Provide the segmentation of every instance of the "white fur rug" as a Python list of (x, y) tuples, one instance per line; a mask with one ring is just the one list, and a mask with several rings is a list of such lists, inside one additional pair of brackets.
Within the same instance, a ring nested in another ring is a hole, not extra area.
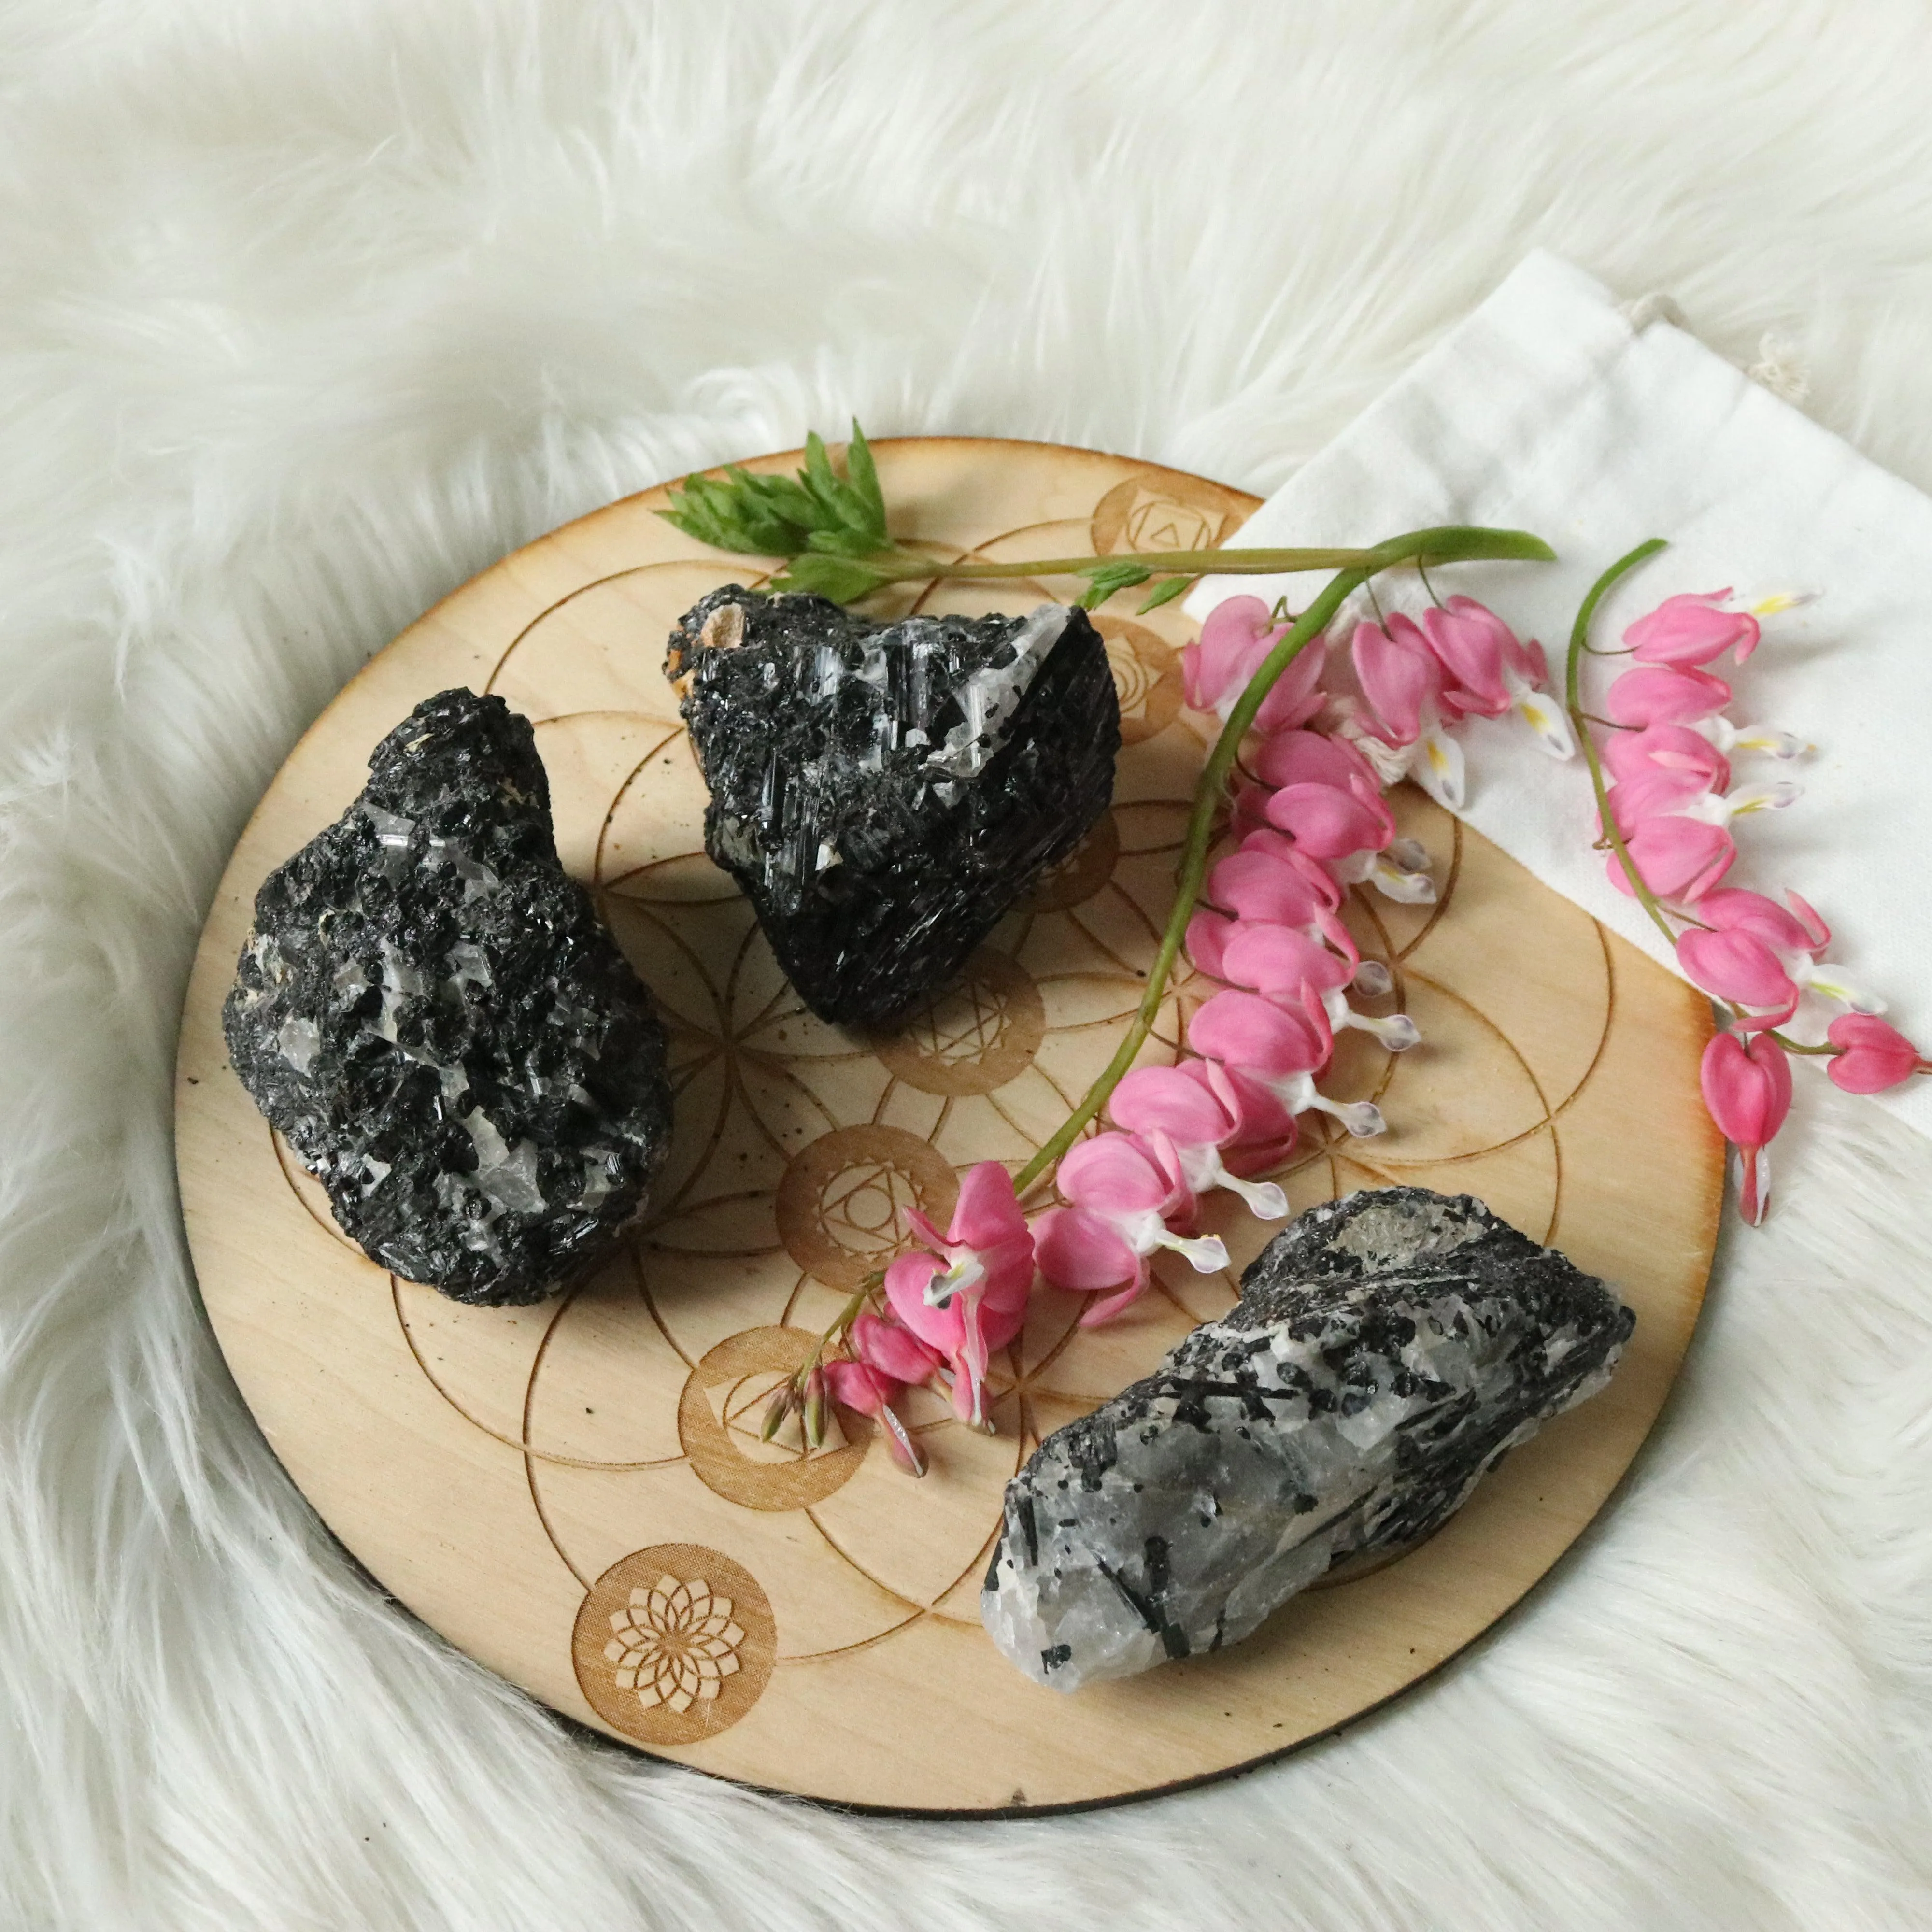
[(1664, 288), (1726, 353), (1810, 367), (1813, 409), (1883, 460), (1932, 485), (1932, 38), (1913, 0), (11, 0), (0, 26), (0, 1918), (8, 1928), (1906, 1928), (1932, 1919), (1931, 1144), (1834, 1095), (1793, 1132), (1772, 1225), (1730, 1238), (1683, 1388), (1622, 1496), (1533, 1600), (1436, 1682), (1337, 1738), (1223, 1787), (1106, 1814), (1009, 1826), (894, 1824), (764, 1800), (583, 1740), (424, 1634), (350, 1574), (256, 1438), (198, 1316), (176, 1215), (168, 1114), (175, 1020), (194, 935), (233, 836), (294, 737), (362, 658), (454, 584), (558, 521), (670, 474), (842, 425), (1060, 437), (1272, 486), (1538, 242), (1634, 294)]

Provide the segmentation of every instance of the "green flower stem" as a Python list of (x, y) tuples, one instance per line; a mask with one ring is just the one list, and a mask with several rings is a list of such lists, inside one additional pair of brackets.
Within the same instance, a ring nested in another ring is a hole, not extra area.
[(862, 566), (891, 581), (938, 577), (950, 579), (1004, 579), (1082, 574), (1096, 565), (1113, 563), (1138, 565), (1155, 575), (1286, 574), (1354, 567), (1366, 562), (1373, 553), (1357, 548), (1292, 548), (1288, 549), (1217, 549), (1159, 552), (1126, 552), (1107, 556), (1090, 556), (1012, 561), (986, 560), (947, 564), (916, 553), (896, 550), (866, 557)]
[(1412, 532), (1376, 547), (1337, 573), (1256, 672), (1238, 701), (1213, 748), (1197, 787), (1178, 872), (1176, 898), (1136, 1015), (1114, 1055), (1069, 1118), (1014, 1177), (1016, 1193), (1024, 1193), (1073, 1144), (1127, 1072), (1154, 1028), (1203, 883), (1217, 817), (1240, 746), (1270, 689), (1305, 646), (1325, 628), (1347, 597), (1380, 570), (1410, 560), (1442, 562), (1490, 559), (1550, 561), (1554, 556), (1546, 544), (1526, 532), (1451, 526)]
[(1565, 704), (1589, 772), (1605, 840), (1614, 853), (1636, 898), (1666, 939), (1674, 948), (1677, 936), (1655, 897), (1636, 869), (1610, 806), (1600, 757), (1590, 733), (1588, 716), (1582, 711), (1580, 691), (1580, 665), (1584, 652), (1594, 649), (1587, 643), (1589, 625), (1602, 598), (1625, 574), (1666, 547), (1664, 539), (1652, 538), (1636, 548), (1610, 566), (1592, 587), (1580, 608), (1572, 629), (1566, 664)]

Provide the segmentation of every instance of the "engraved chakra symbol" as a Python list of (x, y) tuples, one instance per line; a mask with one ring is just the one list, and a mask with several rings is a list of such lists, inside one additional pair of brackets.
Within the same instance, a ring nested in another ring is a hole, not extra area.
[(619, 1688), (632, 1691), (646, 1710), (661, 1706), (681, 1714), (695, 1702), (716, 1700), (723, 1682), (740, 1670), (739, 1651), (746, 1634), (732, 1619), (733, 1600), (714, 1593), (702, 1577), (682, 1582), (666, 1574), (648, 1589), (632, 1588), (627, 1606), (611, 1614), (609, 1621), (614, 1634), (604, 1647), (605, 1658), (616, 1666), (614, 1678)]

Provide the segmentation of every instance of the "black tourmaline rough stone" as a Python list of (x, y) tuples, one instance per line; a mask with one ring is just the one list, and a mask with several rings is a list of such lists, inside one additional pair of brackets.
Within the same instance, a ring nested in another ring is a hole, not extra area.
[(1399, 1188), (1363, 1192), (1310, 1211), (1276, 1238), (1246, 1272), (1237, 1306), (1186, 1337), (1154, 1373), (1047, 1438), (1006, 1489), (1003, 1528), (982, 1594), (982, 1620), (1003, 1652), (1036, 1681), (1066, 1689), (1238, 1642), (1284, 1600), (1347, 1557), (1402, 1550), (1438, 1528), (1508, 1449), (1605, 1385), (1634, 1328), (1634, 1316), (1607, 1287), (1496, 1218), (1473, 1198)]
[(650, 998), (556, 854), (547, 780), (530, 723), (497, 698), (457, 688), (426, 700), (375, 749), (368, 786), (352, 806), (264, 882), (223, 1019), (232, 1064), (256, 1103), (327, 1190), (338, 1222), (379, 1265), (469, 1304), (532, 1303), (594, 1263), (638, 1215), (668, 1144), (670, 1119), (664, 1035)]
[(732, 586), (708, 596), (685, 616), (671, 640), (666, 669), (683, 693), (682, 710), (711, 797), (704, 824), (706, 852), (742, 885), (781, 966), (811, 1010), (836, 1024), (886, 1026), (929, 1001), (1045, 867), (1068, 855), (1109, 803), (1120, 734), (1118, 699), (1102, 640), (1082, 610), (1048, 604), (1023, 617), (914, 617), (887, 624), (866, 621), (814, 595), (766, 596)]

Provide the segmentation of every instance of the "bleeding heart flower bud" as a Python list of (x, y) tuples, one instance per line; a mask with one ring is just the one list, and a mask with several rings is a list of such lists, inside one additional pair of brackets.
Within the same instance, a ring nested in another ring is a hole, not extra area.
[(1850, 1012), (1834, 1020), (1828, 1030), (1828, 1041), (1843, 1050), (1826, 1063), (1828, 1077), (1844, 1090), (1858, 1094), (1882, 1091), (1932, 1068), (1906, 1037), (1883, 1021), (1870, 1015)]

